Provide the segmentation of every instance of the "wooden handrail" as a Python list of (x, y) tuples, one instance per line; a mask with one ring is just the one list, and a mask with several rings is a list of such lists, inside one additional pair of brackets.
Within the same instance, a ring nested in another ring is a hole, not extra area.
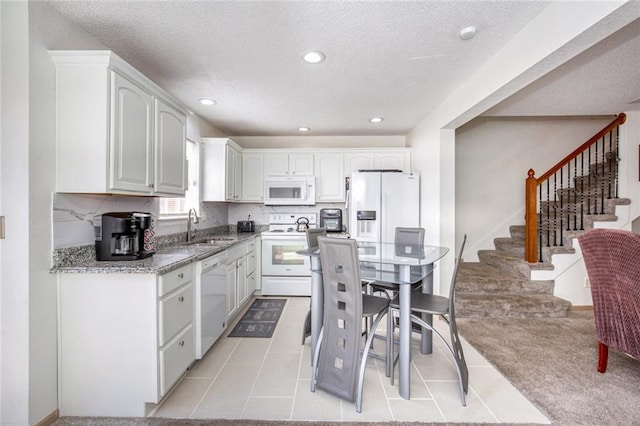
[(596, 134), (569, 154), (550, 169), (538, 178), (535, 177), (535, 170), (529, 169), (525, 184), (525, 260), (530, 263), (535, 263), (539, 260), (537, 258), (538, 246), (538, 227), (537, 218), (538, 210), (537, 187), (552, 176), (558, 171), (590, 146), (608, 133), (613, 129), (626, 122), (626, 114), (620, 113), (615, 119)]
[(538, 178), (537, 177), (538, 183), (543, 182), (565, 165), (567, 164), (587, 148), (601, 138), (615, 127), (622, 124), (626, 121), (626, 113), (620, 113), (613, 121), (587, 141), (569, 154), (545, 173)]

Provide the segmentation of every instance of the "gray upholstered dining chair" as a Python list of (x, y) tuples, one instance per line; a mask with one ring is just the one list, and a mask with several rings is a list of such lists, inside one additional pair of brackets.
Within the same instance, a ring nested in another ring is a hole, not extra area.
[[(406, 248), (405, 252), (419, 252), (420, 248), (424, 245), (425, 229), (423, 228), (397, 227), (395, 229), (394, 243), (398, 246), (400, 245)], [(367, 284), (371, 293), (382, 293), (391, 299), (396, 295), (399, 289), (398, 284), (381, 281), (372, 281)]]
[[(307, 228), (306, 232), (307, 246), (308, 248), (317, 247), (318, 245), (317, 240), (319, 236), (326, 236), (326, 228)], [(311, 335), (311, 310), (310, 308), (307, 314), (303, 325), (302, 340), (302, 345), (304, 345), (306, 338)]]
[[(456, 258), (448, 297), (414, 291), (411, 295), (411, 322), (432, 331), (445, 346), (455, 365), (458, 376), (462, 405), (466, 407), (466, 396), (468, 389), (468, 371), (461, 342), (457, 330), (455, 308), (455, 291), (457, 276), (467, 238), (465, 234)], [(421, 314), (434, 315), (440, 316), (449, 325), (450, 345), (446, 340), (436, 329), (421, 318)], [(395, 364), (394, 345), (390, 345), (391, 352), (390, 359), (392, 385), (394, 380), (394, 370)], [(389, 319), (393, 312), (399, 310), (399, 299), (397, 295), (390, 303)], [(388, 326), (392, 331), (396, 324), (392, 321), (387, 321)]]
[[(368, 355), (375, 356), (386, 362), (386, 355), (378, 355), (370, 352), (374, 334), (379, 323), (388, 312), (389, 302), (387, 298), (363, 294), (362, 290), (357, 242), (351, 239), (319, 237), (318, 242), (322, 267), (324, 294), (324, 317), (323, 324), (313, 358), (311, 390), (315, 391), (316, 386), (343, 399), (356, 402), (356, 412), (362, 412), (362, 404), (364, 376)], [(363, 347), (363, 319), (373, 318), (371, 333), (366, 334), (366, 340)]]

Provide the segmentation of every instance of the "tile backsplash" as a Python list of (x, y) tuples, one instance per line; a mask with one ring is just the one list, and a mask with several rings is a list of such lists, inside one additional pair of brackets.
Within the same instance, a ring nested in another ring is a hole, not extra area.
[[(159, 211), (159, 199), (152, 197), (95, 195), (53, 193), (52, 207), (53, 221), (52, 239), (54, 249), (67, 248), (93, 244), (95, 240), (94, 235), (93, 223), (94, 217), (110, 211), (138, 211), (151, 212), (157, 216)], [(247, 220), (250, 214), (250, 219), (255, 221), (258, 226), (268, 224), (268, 217), (270, 213), (319, 213), (320, 209), (326, 207), (333, 207), (344, 208), (344, 204), (324, 204), (313, 206), (266, 206), (262, 204), (228, 203), (202, 203), (200, 214), (200, 223), (192, 225), (195, 231), (229, 225), (234, 226), (238, 220)], [(183, 218), (178, 220), (156, 220), (156, 236), (169, 238), (175, 234), (186, 232), (186, 220)]]

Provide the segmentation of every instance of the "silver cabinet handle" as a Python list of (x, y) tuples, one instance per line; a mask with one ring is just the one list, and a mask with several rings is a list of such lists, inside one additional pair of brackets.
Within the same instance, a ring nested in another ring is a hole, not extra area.
[(180, 341), (179, 344), (179, 346), (183, 347), (184, 345), (184, 341)]
[(178, 298), (179, 302), (183, 302), (184, 300), (184, 296), (181, 296)]
[(184, 276), (184, 274), (183, 273), (179, 273), (178, 276), (178, 278), (182, 279)]

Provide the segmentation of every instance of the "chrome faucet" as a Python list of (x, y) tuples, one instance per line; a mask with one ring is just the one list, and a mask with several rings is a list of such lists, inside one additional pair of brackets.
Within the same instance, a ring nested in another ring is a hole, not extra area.
[(188, 213), (187, 230), (187, 234), (186, 238), (187, 242), (191, 242), (192, 237), (191, 232), (191, 226), (192, 220), (191, 216), (192, 212), (194, 216), (193, 221), (194, 224), (199, 223), (199, 219), (197, 215), (195, 208), (191, 208)]

